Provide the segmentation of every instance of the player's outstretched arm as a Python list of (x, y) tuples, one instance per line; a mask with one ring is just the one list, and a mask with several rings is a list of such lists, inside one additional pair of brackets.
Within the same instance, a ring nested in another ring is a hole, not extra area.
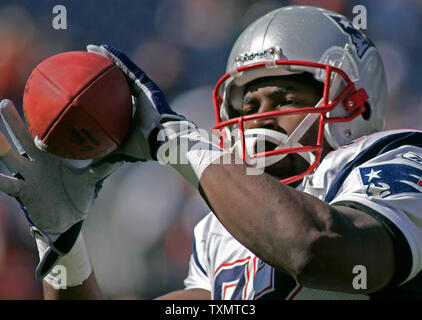
[[(386, 286), (392, 279), (394, 272), (394, 250), (391, 237), (386, 228), (373, 217), (362, 211), (342, 206), (332, 206), (310, 195), (283, 184), (276, 179), (266, 174), (258, 175), (247, 175), (245, 165), (236, 165), (233, 160), (232, 164), (217, 164), (208, 166), (202, 174), (200, 182), (201, 192), (221, 222), (232, 234), (236, 239), (269, 264), (291, 275), (304, 287), (361, 294), (374, 292)], [(353, 288), (354, 266), (363, 265), (367, 271), (367, 289), (357, 291)]]
[[(40, 262), (36, 270), (36, 275), (38, 279), (58, 288), (80, 286), (92, 274), (92, 270), (85, 247), (81, 231), (82, 225), (94, 200), (101, 188), (103, 180), (113, 172), (121, 163), (108, 163), (104, 161), (82, 169), (73, 167), (62, 159), (51, 155), (36, 148), (31, 136), (24, 124), (11, 100), (3, 100), (0, 104), (0, 115), (16, 148), (12, 147), (4, 135), (0, 134), (0, 160), (10, 172), (10, 175), (0, 174), (0, 190), (17, 199), (28, 221), (31, 233), (35, 238), (40, 258)], [(91, 293), (96, 291), (92, 288)]]

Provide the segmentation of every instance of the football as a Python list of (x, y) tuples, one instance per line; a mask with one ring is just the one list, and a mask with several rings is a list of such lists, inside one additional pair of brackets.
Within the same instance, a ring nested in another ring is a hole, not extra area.
[(26, 83), (23, 98), (23, 110), (26, 123), (37, 147), (60, 157), (81, 160), (91, 159), (103, 156), (113, 151), (122, 143), (128, 131), (132, 114), (132, 102), (129, 85), (122, 71), (110, 60), (104, 57), (93, 53), (78, 51), (71, 51), (54, 55), (41, 62), (31, 73)]

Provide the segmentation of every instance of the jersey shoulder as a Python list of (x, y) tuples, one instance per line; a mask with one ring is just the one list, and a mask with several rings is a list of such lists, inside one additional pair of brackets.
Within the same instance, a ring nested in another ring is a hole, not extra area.
[(373, 134), (359, 138), (347, 145), (341, 147), (329, 153), (323, 162), (337, 162), (338, 165), (341, 160), (344, 164), (353, 160), (357, 161), (358, 160), (361, 164), (387, 152), (394, 151), (406, 146), (420, 148), (422, 148), (422, 131), (418, 130), (401, 129), (399, 130), (392, 130), (377, 132)]
[(400, 282), (414, 278), (422, 269), (422, 214), (420, 210), (422, 203), (422, 131), (416, 130), (391, 130), (378, 133), (359, 139), (350, 145), (338, 149), (328, 154), (309, 181), (306, 191), (317, 196), (322, 200), (333, 205), (344, 205), (354, 207), (366, 212), (385, 224), (395, 240), (395, 244), (406, 259), (402, 258), (399, 264), (404, 265)]
[(398, 178), (395, 174), (401, 174), (408, 171), (413, 175), (419, 175), (419, 169), (422, 165), (422, 131), (416, 130), (391, 130), (378, 132), (368, 136), (361, 137), (350, 144), (339, 148), (327, 154), (313, 174), (309, 175), (305, 181), (309, 190), (316, 189), (322, 189), (327, 190), (336, 180), (339, 188), (341, 183), (345, 181), (352, 171), (359, 170), (362, 174), (363, 182), (371, 182), (375, 178), (370, 175), (372, 167), (373, 172), (380, 169), (375, 166), (380, 165), (385, 173), (390, 171), (393, 175), (386, 175), (385, 179), (394, 179)]

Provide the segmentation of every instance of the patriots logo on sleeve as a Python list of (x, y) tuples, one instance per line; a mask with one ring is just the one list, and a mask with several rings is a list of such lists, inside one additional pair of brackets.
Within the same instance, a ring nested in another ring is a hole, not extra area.
[(370, 167), (359, 168), (360, 173), (363, 183), (366, 187), (366, 194), (371, 197), (380, 198), (385, 198), (394, 194), (409, 192), (416, 193), (422, 193), (422, 170), (412, 166), (403, 164), (387, 164), (383, 165), (378, 165)]
[(422, 155), (416, 153), (411, 151), (409, 151), (403, 154), (402, 153), (402, 158), (418, 163), (422, 163)]

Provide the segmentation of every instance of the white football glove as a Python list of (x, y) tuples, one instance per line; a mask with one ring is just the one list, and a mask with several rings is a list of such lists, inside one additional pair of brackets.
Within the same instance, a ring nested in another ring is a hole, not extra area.
[(121, 69), (128, 79), (132, 94), (136, 101), (136, 110), (128, 136), (125, 142), (110, 155), (106, 156), (109, 160), (115, 155), (118, 159), (131, 160), (158, 160), (163, 163), (169, 164), (173, 167), (194, 186), (198, 186), (201, 174), (210, 163), (224, 154), (229, 154), (217, 145), (212, 143), (209, 137), (194, 124), (183, 116), (179, 115), (171, 109), (162, 91), (146, 74), (143, 70), (136, 65), (121, 51), (109, 45), (88, 45), (86, 50), (109, 58)]
[(0, 159), (14, 176), (0, 175), (0, 190), (16, 198), (20, 204), (30, 225), (31, 234), (44, 241), (48, 248), (42, 257), (36, 271), (37, 278), (42, 279), (48, 274), (62, 256), (66, 255), (72, 248), (81, 230), (82, 224), (98, 193), (101, 188), (103, 180), (118, 167), (120, 163), (95, 162), (86, 168), (75, 168), (60, 158), (37, 149), (30, 134), (11, 101), (3, 100), (0, 104), (0, 113), (3, 121), (18, 151), (11, 147), (5, 137), (0, 132)]
[[(132, 95), (135, 99), (135, 103), (136, 111), (131, 124), (131, 128), (125, 142), (107, 157), (109, 160), (114, 155), (123, 155), (125, 160), (156, 160), (156, 152), (159, 145), (157, 141), (156, 136), (159, 130), (163, 129), (163, 123), (172, 120), (189, 122), (182, 116), (177, 114), (170, 108), (164, 95), (157, 85), (137, 66), (121, 51), (109, 45), (103, 45), (99, 46), (93, 45), (87, 45), (87, 51), (101, 55), (113, 61), (123, 72), (126, 76), (130, 86)], [(193, 123), (189, 121), (190, 126), (196, 127)]]

